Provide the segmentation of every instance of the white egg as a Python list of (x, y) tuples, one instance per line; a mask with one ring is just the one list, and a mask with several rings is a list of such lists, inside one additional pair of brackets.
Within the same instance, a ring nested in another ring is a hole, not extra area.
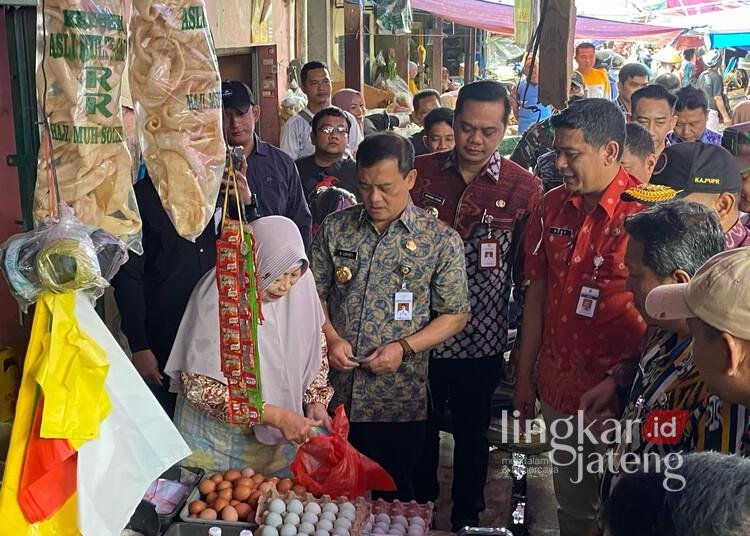
[(410, 521), (410, 525), (418, 525), (422, 527), (423, 527), (427, 526), (423, 518), (417, 516), (413, 516), (409, 521)]
[(288, 512), (284, 518), (284, 523), (285, 525), (289, 525), (296, 526), (300, 524), (300, 517), (297, 513)]
[(315, 513), (309, 512), (305, 512), (301, 517), (301, 521), (304, 523), (309, 523), (315, 526), (318, 522), (318, 517)]
[(403, 530), (398, 530), (398, 526), (394, 525), (395, 526), (392, 526), (388, 533), (389, 535), (394, 536), (403, 536), (404, 534)]
[(268, 512), (265, 520), (265, 524), (272, 527), (277, 528), (283, 524), (282, 519), (280, 514), (276, 512)]
[(333, 528), (333, 524), (330, 520), (326, 519), (322, 519), (318, 522), (317, 526), (317, 530), (324, 530), (328, 532), (330, 532)]
[(424, 530), (421, 526), (417, 525), (413, 525), (409, 530), (408, 532), (408, 536), (423, 536), (424, 534)]
[(341, 511), (345, 511), (349, 510), (353, 512), (357, 510), (356, 509), (354, 505), (350, 502), (345, 502), (339, 506)]
[(402, 515), (398, 515), (393, 518), (392, 523), (393, 524), (402, 525), (400, 526), (406, 527), (408, 526), (408, 522), (406, 518)]
[(280, 536), (297, 536), (297, 528), (293, 525), (284, 525), (279, 532)]
[(316, 533), (315, 531), (314, 536), (330, 536), (330, 534), (328, 531), (322, 530), (316, 530)]
[(304, 522), (299, 526), (298, 530), (299, 534), (305, 534), (309, 536), (313, 535), (315, 532), (315, 528), (312, 524), (305, 522)]
[(292, 499), (287, 506), (287, 512), (292, 513), (299, 515), (303, 514), (304, 508), (302, 502), (297, 499)]
[(380, 528), (385, 531), (387, 532), (389, 530), (390, 526), (387, 522), (379, 521), (375, 523), (375, 528)]
[(305, 506), (304, 511), (307, 513), (312, 513), (318, 516), (321, 512), (321, 508), (319, 504), (315, 502), (310, 502)]
[(375, 526), (372, 530), (372, 534), (377, 534), (384, 535), (386, 534), (386, 530), (385, 530), (380, 526)]
[(341, 510), (339, 514), (339, 518), (344, 518), (349, 520), (352, 521), (356, 518), (356, 512), (353, 510)]
[(320, 516), (320, 520), (326, 519), (332, 522), (334, 522), (337, 518), (335, 513), (331, 512), (323, 512)]
[(395, 524), (390, 526), (390, 531), (396, 531), (399, 535), (403, 536), (406, 532), (406, 528), (401, 525)]
[[(351, 529), (352, 524), (351, 520), (347, 519), (348, 518), (338, 517), (340, 518), (336, 519), (334, 523), (334, 527), (339, 527), (343, 528), (347, 531)], [(372, 524), (369, 524), (370, 529), (372, 528)]]
[[(350, 536), (349, 530), (346, 529), (342, 527), (335, 527), (333, 531), (333, 535), (336, 536)], [(362, 532), (369, 532), (369, 530), (366, 530)]]
[(271, 501), (268, 508), (268, 511), (278, 513), (280, 514), (286, 512), (286, 505), (282, 499), (276, 498)]
[(323, 511), (326, 512), (338, 513), (339, 509), (337, 505), (335, 503), (329, 502), (330, 503), (326, 503), (323, 507)]
[(378, 522), (384, 522), (388, 524), (390, 524), (390, 518), (387, 514), (381, 513), (376, 516), (375, 521)]
[(273, 526), (265, 525), (262, 530), (261, 532), (261, 536), (279, 536), (278, 530), (274, 527)]

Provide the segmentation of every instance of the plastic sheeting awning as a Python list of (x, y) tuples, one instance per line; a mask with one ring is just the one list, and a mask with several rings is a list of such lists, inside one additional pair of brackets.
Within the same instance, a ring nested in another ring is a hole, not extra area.
[(743, 47), (750, 46), (750, 32), (740, 32), (738, 33), (734, 33), (710, 34), (711, 46), (713, 48), (738, 47)]
[[(482, 0), (453, 0), (449, 2), (442, 0), (411, 0), (412, 8), (425, 11), (462, 25), (483, 29), (493, 33), (513, 36), (514, 30), (514, 13), (513, 6), (499, 4)], [(609, 39), (637, 40), (647, 38), (652, 41), (668, 41), (676, 37), (683, 29), (679, 28), (604, 20), (579, 15), (576, 20), (576, 39), (611, 40)]]

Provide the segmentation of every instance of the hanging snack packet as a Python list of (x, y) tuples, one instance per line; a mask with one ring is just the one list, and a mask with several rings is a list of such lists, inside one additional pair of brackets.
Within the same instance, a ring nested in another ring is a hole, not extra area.
[(131, 170), (132, 162), (126, 146), (120, 102), (121, 82), (126, 58), (127, 42), (122, 0), (46, 0), (37, 11), (37, 97), (42, 139), (51, 143), (51, 155), (45, 154), (46, 143), (40, 147), (34, 205), (34, 217), (38, 224), (50, 213), (50, 202), (56, 205), (56, 191), (51, 197), (48, 176), (56, 175), (60, 201), (72, 207), (77, 218), (85, 224), (103, 229), (119, 238), (133, 251), (141, 253), (141, 222), (132, 186)]
[(138, 129), (144, 162), (162, 203), (176, 230), (182, 237), (194, 241), (203, 231), (213, 216), (224, 169), (226, 151), (222, 128), (222, 103), (220, 77), (213, 43), (206, 18), (204, 0), (135, 0), (131, 28), (130, 53), (130, 76), (131, 92), (135, 105)]

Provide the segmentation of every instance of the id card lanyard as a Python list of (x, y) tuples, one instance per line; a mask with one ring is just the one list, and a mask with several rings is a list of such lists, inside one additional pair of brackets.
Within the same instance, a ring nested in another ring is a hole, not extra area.
[(602, 255), (597, 253), (593, 259), (594, 270), (591, 282), (586, 282), (582, 284), (576, 308), (576, 314), (583, 317), (590, 318), (594, 317), (600, 294), (600, 289), (597, 280), (599, 268), (603, 265), (604, 259)]
[(397, 321), (412, 321), (413, 317), (413, 293), (408, 290), (406, 281), (406, 277), (411, 273), (411, 269), (407, 266), (402, 266), (401, 269), (402, 280), (400, 289), (394, 293), (394, 319)]
[(500, 241), (492, 238), (492, 229), (491, 225), (494, 220), (493, 216), (487, 213), (487, 210), (485, 209), (482, 216), (481, 223), (485, 224), (487, 228), (487, 234), (486, 238), (480, 239), (478, 245), (478, 262), (480, 270), (495, 270), (499, 268), (500, 264)]

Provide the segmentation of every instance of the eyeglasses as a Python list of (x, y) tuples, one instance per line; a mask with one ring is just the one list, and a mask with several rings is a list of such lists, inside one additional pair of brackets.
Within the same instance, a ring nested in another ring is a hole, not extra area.
[(326, 125), (319, 128), (318, 131), (324, 134), (329, 135), (335, 132), (341, 134), (348, 134), (349, 130), (346, 126), (342, 125), (334, 126)]

